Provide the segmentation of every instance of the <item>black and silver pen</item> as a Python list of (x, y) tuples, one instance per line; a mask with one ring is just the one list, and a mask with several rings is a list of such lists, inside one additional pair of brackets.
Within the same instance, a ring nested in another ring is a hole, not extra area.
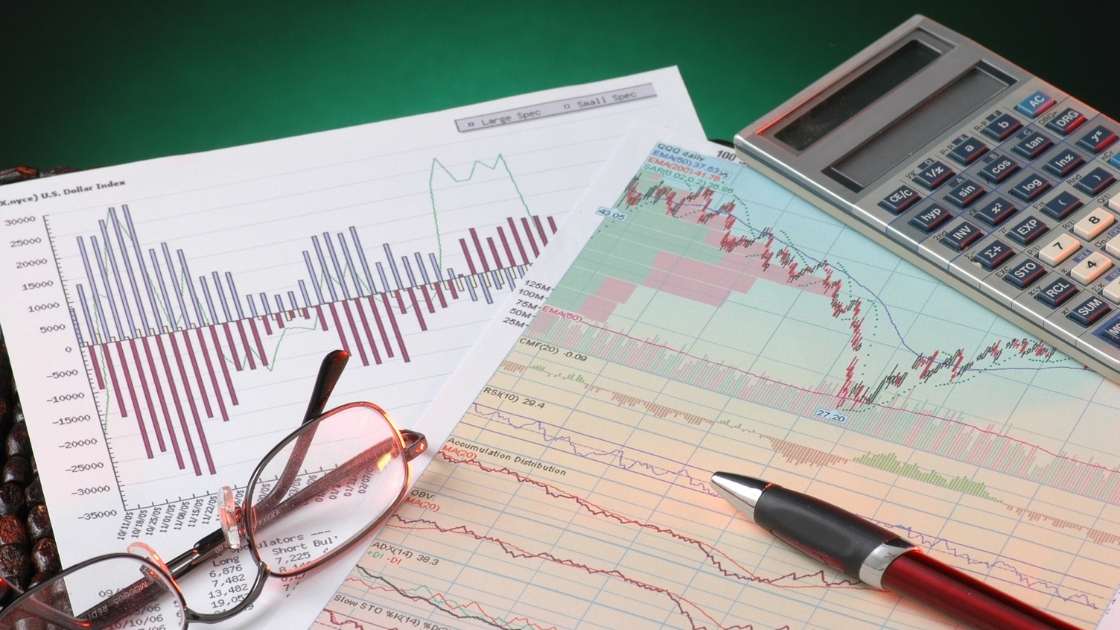
[(897, 534), (822, 500), (754, 478), (727, 472), (715, 472), (711, 479), (713, 487), (742, 513), (780, 539), (817, 560), (870, 586), (887, 590), (920, 601), (972, 626), (994, 630), (1074, 629), (1072, 625), (981, 582), (925, 554)]

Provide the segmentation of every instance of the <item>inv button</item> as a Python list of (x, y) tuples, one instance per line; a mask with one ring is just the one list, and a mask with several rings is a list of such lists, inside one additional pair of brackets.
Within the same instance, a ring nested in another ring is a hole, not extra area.
[(951, 214), (941, 206), (937, 205), (932, 205), (918, 213), (910, 219), (910, 224), (918, 228), (927, 233), (931, 232), (946, 221), (951, 218)]
[(966, 249), (972, 244), (983, 237), (984, 233), (979, 230), (976, 226), (966, 221), (962, 222), (950, 230), (946, 236), (942, 239), (943, 243), (958, 252)]

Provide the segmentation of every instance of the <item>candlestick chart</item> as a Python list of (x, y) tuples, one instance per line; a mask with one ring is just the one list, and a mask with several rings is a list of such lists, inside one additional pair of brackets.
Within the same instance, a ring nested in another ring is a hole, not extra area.
[(390, 628), (399, 618), (453, 627), (544, 628), (670, 627), (691, 628), (925, 628), (950, 622), (818, 565), (747, 521), (711, 490), (708, 479), (715, 469), (747, 473), (831, 500), (896, 531), (916, 546), (1023, 599), (1082, 624), (1096, 623), (1120, 580), (1120, 448), (1110, 439), (1120, 403), (1119, 389), (869, 242), (741, 164), (661, 148), (651, 154), (586, 244), (566, 265), (546, 297), (493, 366), (493, 374), (398, 514), (394, 515), (316, 624), (334, 628)]

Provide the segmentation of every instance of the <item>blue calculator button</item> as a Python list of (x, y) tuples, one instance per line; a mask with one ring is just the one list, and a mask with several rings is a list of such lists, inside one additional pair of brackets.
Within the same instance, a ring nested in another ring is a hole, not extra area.
[(1020, 289), (1025, 289), (1029, 287), (1040, 278), (1045, 275), (1046, 271), (1040, 262), (1028, 258), (1017, 265), (1008, 272), (1004, 277), (1005, 281)]
[(1120, 168), (1120, 153), (1113, 155), (1109, 160), (1109, 164), (1116, 168)]
[(1105, 169), (1098, 167), (1085, 174), (1075, 185), (1080, 190), (1090, 196), (1095, 196), (1113, 184), (1116, 180), (1115, 176)]
[(1062, 191), (1043, 206), (1042, 211), (1049, 216), (1059, 221), (1063, 220), (1083, 205), (1082, 201), (1075, 195), (1067, 191)]
[(1120, 316), (1117, 316), (1096, 332), (1102, 338), (1108, 341), (1114, 345), (1120, 347)]
[(1087, 327), (1093, 324), (1107, 314), (1111, 309), (1105, 301), (1100, 296), (1093, 296), (1076, 307), (1068, 314), (1068, 318), (1081, 325)]
[(983, 134), (998, 141), (1002, 141), (1022, 127), (1021, 121), (1008, 114), (1001, 114), (985, 126), (982, 130)]
[(949, 155), (953, 160), (962, 165), (966, 166), (972, 163), (981, 156), (988, 151), (988, 147), (981, 141), (971, 136), (964, 136), (951, 150)]
[(1063, 147), (1058, 152), (1058, 153), (1048, 160), (1044, 166), (1045, 170), (1059, 177), (1063, 178), (1073, 173), (1081, 166), (1085, 163), (1083, 158), (1071, 149)]
[(1043, 113), (1055, 104), (1055, 99), (1044, 91), (1038, 90), (1021, 101), (1016, 107), (1018, 111), (1032, 118), (1034, 118)]
[(1094, 153), (1099, 153), (1115, 143), (1118, 138), (1117, 134), (1103, 125), (1099, 125), (1078, 140), (1078, 145)]
[(1017, 209), (1014, 205), (1002, 198), (997, 198), (975, 212), (976, 218), (993, 227), (1000, 225), (1016, 213)]
[(983, 187), (969, 179), (963, 179), (960, 184), (950, 191), (950, 193), (944, 198), (948, 201), (961, 208), (965, 208), (984, 195), (986, 191)]
[(935, 189), (947, 180), (955, 175), (954, 171), (941, 161), (929, 161), (915, 174), (915, 178), (918, 183), (930, 190)]
[(992, 271), (1000, 266), (1014, 255), (1014, 251), (1007, 245), (997, 240), (990, 243), (975, 256), (974, 260), (980, 264), (986, 271)]
[(1047, 123), (1047, 127), (1063, 135), (1067, 135), (1082, 125), (1087, 119), (1083, 113), (1073, 108), (1066, 108)]
[(1074, 284), (1065, 278), (1060, 277), (1053, 280), (1047, 285), (1041, 288), (1036, 296), (1037, 300), (1053, 308), (1057, 308), (1075, 295), (1078, 291)]
[(1010, 193), (1015, 196), (1025, 201), (1032, 201), (1045, 192), (1051, 187), (1049, 182), (1037, 174), (1029, 174), (1023, 180), (1011, 188)]
[(1038, 157), (1054, 144), (1047, 136), (1031, 130), (1012, 150), (1025, 158), (1033, 160)]
[(1048, 231), (1049, 227), (1043, 222), (1035, 217), (1030, 217), (1017, 224), (1008, 234), (1009, 238), (1023, 245), (1029, 245)]
[(879, 206), (896, 215), (899, 214), (921, 199), (920, 194), (908, 185), (902, 185), (879, 202)]
[(993, 184), (998, 184), (1019, 170), (1019, 165), (1006, 156), (993, 154), (991, 161), (981, 167), (978, 173), (981, 177)]
[(919, 212), (910, 220), (910, 224), (921, 229), (924, 232), (929, 233), (935, 230), (939, 226), (951, 218), (950, 212), (938, 205), (933, 205)]
[(956, 251), (963, 251), (982, 238), (985, 235), (975, 226), (967, 221), (963, 221), (950, 230), (942, 240), (943, 243)]

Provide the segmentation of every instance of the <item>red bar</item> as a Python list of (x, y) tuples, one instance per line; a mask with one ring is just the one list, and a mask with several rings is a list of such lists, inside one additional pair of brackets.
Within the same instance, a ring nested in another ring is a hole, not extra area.
[(423, 296), (428, 312), (434, 314), (435, 311), (434, 306), (429, 293), (427, 289), (427, 286), (423, 284), (419, 287)]
[(507, 217), (507, 222), (516, 245), (524, 264), (527, 265), (530, 263), (523, 245), (515, 223), (512, 218)]
[(471, 257), (466, 243), (464, 239), (460, 238), (459, 241), (460, 245), (468, 266), (471, 275), (475, 275), (477, 271), (473, 261)]
[(121, 417), (127, 417), (127, 411), (124, 405), (124, 398), (120, 395), (123, 390), (119, 387), (117, 378), (112, 361), (111, 354), (107, 346), (101, 346), (104, 356), (108, 373), (109, 373), (114, 393), (117, 394), (121, 410)]
[(427, 327), (425, 322), (413, 289), (410, 286), (407, 290), (416, 317), (421, 330), (422, 331), (426, 331)]
[(172, 398), (177, 414), (179, 418), (184, 440), (186, 444), (193, 468), (196, 476), (201, 476), (201, 471), (187, 425), (186, 420), (178, 394), (177, 388), (175, 387), (172, 373), (162, 341), (161, 337), (156, 336), (157, 348), (159, 352), (169, 388), (171, 392)]
[(558, 230), (556, 223), (553, 216), (549, 215), (547, 219), (548, 224), (551, 230), (551, 232), (555, 234)]
[(354, 305), (359, 315), (361, 323), (367, 338), (376, 364), (381, 364), (382, 360), (371, 331), (364, 311), (360, 299), (355, 299)]
[(473, 227), (468, 230), (478, 255), (481, 260), (481, 263), (484, 271), (489, 271), (490, 267), (482, 247), (476, 230)]
[(450, 277), (447, 281), (447, 285), (451, 294), (452, 299), (458, 300), (458, 295), (457, 290), (455, 284), (455, 279)]
[(229, 328), (228, 322), (222, 324), (230, 350), (232, 354), (232, 359), (236, 370), (241, 372), (242, 368), (238, 357), (236, 348), (232, 334)]
[(262, 315), (260, 318), (264, 327), (266, 335), (272, 336), (272, 329), (267, 316)]
[[(279, 312), (275, 314), (275, 319), (278, 327), (282, 330), (285, 326), (284, 321), (283, 314)], [(290, 311), (288, 315), (290, 319)]]
[(330, 303), (328, 306), (331, 313), (334, 324), (342, 346), (342, 349), (348, 353), (350, 352), (343, 327), (341, 325), (334, 303)]
[(152, 398), (149, 389), (143, 367), (143, 363), (140, 356), (134, 339), (129, 339), (130, 348), (138, 374), (146, 404), (148, 408), (152, 428), (156, 436), (158, 445), (161, 452), (166, 452), (166, 447), (162, 433), (158, 423), (158, 418)]
[[(253, 355), (246, 332), (242, 320), (237, 320), (236, 325), (246, 353), (246, 361), (250, 370), (256, 369), (255, 361)], [(231, 351), (236, 356), (237, 349), (231, 347)]]
[(383, 344), (386, 349), (386, 353), (389, 358), (394, 357), (394, 353), (388, 338), (380, 316), (374, 296), (371, 295), (367, 297), (372, 312), (374, 316), (376, 326)]
[[(218, 379), (214, 370), (209, 351), (206, 345), (204, 337), (200, 328), (196, 328), (196, 334), (207, 369), (215, 395), (216, 401), (223, 421), (228, 421), (228, 414), (225, 406)], [(219, 361), (225, 362), (221, 357), (220, 346), (218, 350), (219, 356)], [(212, 333), (214, 329), (211, 325), (210, 329)], [(215, 342), (217, 345), (217, 339), (215, 335)]]
[(357, 330), (357, 327), (351, 312), (348, 301), (343, 300), (342, 304), (346, 318), (350, 325), (350, 329), (363, 366), (369, 366), (369, 361)]
[(250, 318), (249, 323), (257, 349), (260, 354), (260, 359), (262, 366), (267, 366), (268, 362), (267, 355), (263, 347), (259, 333), (254, 320)]
[(523, 228), (528, 239), (534, 258), (539, 257), (540, 253), (536, 244), (531, 228), (527, 219), (523, 217), (520, 220)]
[(496, 265), (496, 269), (500, 269), (503, 267), (495, 242), (492, 237), (485, 237), (492, 255), (495, 261)]
[(182, 331), (184, 338), (184, 343), (187, 350), (187, 354), (195, 377), (206, 414), (208, 418), (213, 418), (213, 413), (205, 387), (205, 382), (200, 371), (189, 335), (187, 331)]
[(301, 310), (303, 318), (306, 319), (310, 319), (310, 315), (308, 310), (307, 307), (303, 307)]
[(89, 353), (98, 389), (103, 390), (105, 389), (105, 387), (99, 363), (96, 357), (96, 347), (91, 345), (92, 346), (88, 346)]
[(191, 389), (189, 379), (173, 332), (168, 336), (182, 382), (185, 395), (193, 418), (201, 448), (211, 474), (216, 474), (216, 472), (205, 435), (194, 399), (194, 395)]
[(509, 261), (509, 266), (514, 267), (518, 265), (515, 259), (502, 226), (497, 226), (497, 232), (506, 254)]
[(117, 350), (121, 363), (121, 369), (123, 373), (132, 405), (147, 457), (151, 459), (153, 454), (146, 428), (144, 425), (140, 409), (125, 355), (123, 349), (119, 341), (114, 344)]
[(316, 305), (315, 308), (319, 322), (323, 331), (328, 331), (327, 321), (325, 316), (320, 305)]
[(440, 304), (441, 308), (447, 308), (447, 303), (440, 284), (437, 280), (437, 282), (433, 283), (434, 290)]
[(405, 344), (388, 300), (388, 296), (383, 293), (382, 296), (384, 305), (393, 331), (404, 362), (409, 362), (410, 360)]
[(149, 368), (153, 378), (153, 384), (157, 393), (168, 434), (176, 459), (179, 468), (184, 470), (185, 466), (182, 456), (175, 434), (170, 414), (160, 381), (157, 368), (146, 336), (141, 339), (147, 361)]
[(536, 215), (532, 215), (532, 220), (534, 224), (537, 229), (539, 235), (542, 242), (542, 247), (547, 246), (548, 242), (547, 234), (543, 228), (540, 218)]
[(400, 290), (397, 290), (394, 294), (398, 303), (399, 311), (402, 315), (406, 313), (407, 309), (403, 300), (403, 298)]

